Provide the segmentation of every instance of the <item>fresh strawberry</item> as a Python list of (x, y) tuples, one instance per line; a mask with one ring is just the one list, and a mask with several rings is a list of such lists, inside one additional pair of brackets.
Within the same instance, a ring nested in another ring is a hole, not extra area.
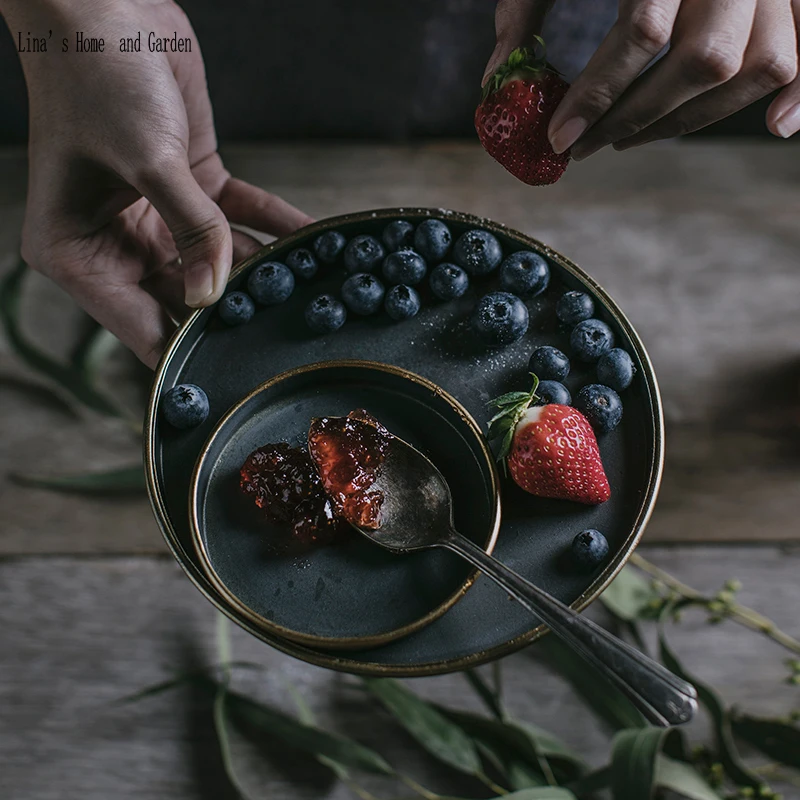
[[(566, 170), (569, 159), (569, 151), (557, 155), (552, 149), (547, 134), (549, 123), (557, 106), (570, 86), (545, 60), (543, 55), (539, 58), (531, 48), (518, 48), (511, 53), (507, 63), (500, 66), (485, 85), (482, 100), (475, 113), (475, 126), (483, 148), (507, 170), (524, 183), (531, 185), (548, 185), (556, 182)], [(536, 38), (542, 46), (542, 39)]]
[(535, 376), (532, 392), (512, 392), (497, 398), (489, 404), (499, 410), (490, 422), (489, 438), (503, 438), (498, 457), (507, 466), (513, 479), (522, 489), (536, 496), (569, 500), (591, 505), (603, 503), (610, 497), (610, 488), (601, 460), (596, 438), (589, 422), (580, 412), (569, 406), (554, 404), (534, 406), (539, 379)]

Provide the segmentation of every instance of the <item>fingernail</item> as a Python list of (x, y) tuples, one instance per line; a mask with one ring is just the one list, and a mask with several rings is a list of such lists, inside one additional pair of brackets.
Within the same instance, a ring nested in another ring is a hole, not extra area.
[(214, 272), (212, 266), (207, 263), (198, 263), (190, 266), (185, 272), (184, 280), (185, 284), (185, 301), (188, 306), (193, 307), (201, 306), (213, 293), (214, 289)]
[(561, 154), (574, 144), (583, 134), (588, 127), (588, 121), (581, 117), (573, 117), (561, 125), (550, 138), (551, 145), (556, 154)]
[(797, 104), (782, 115), (775, 123), (775, 129), (782, 138), (788, 138), (792, 136), (800, 130), (800, 104)]

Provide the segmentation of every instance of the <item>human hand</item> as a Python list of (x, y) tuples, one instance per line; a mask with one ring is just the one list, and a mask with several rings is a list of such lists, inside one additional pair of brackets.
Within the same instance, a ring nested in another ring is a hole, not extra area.
[[(229, 221), (280, 237), (312, 221), (309, 217), (279, 198), (229, 175), (219, 155), (200, 49), (187, 17), (171, 0), (13, 0), (0, 6), (13, 29), (32, 30), (52, 28), (58, 43), (62, 32), (73, 46), (75, 30), (106, 39), (105, 53), (35, 53), (22, 57), (30, 101), (29, 186), (22, 245), (24, 260), (59, 283), (87, 312), (116, 335), (148, 366), (154, 367), (177, 321), (192, 307), (208, 306), (222, 295), (233, 259), (241, 260), (260, 246), (254, 238), (230, 229)], [(166, 36), (191, 37), (191, 53), (154, 53), (147, 51), (147, 31)], [(142, 30), (142, 53), (119, 53), (116, 45), (121, 35)]]
[[(692, 132), (733, 114), (775, 90), (783, 88), (767, 110), (767, 125), (773, 134), (786, 138), (800, 130), (800, 80), (797, 76), (800, 0), (620, 0), (617, 22), (556, 109), (549, 127), (549, 139), (557, 154), (571, 147), (572, 157), (580, 161), (610, 143), (619, 150)], [(496, 17), (498, 43), (488, 67), (501, 63), (513, 48), (527, 42), (539, 30), (552, 0), (499, 0)], [(646, 68), (668, 44), (670, 49), (659, 61)]]

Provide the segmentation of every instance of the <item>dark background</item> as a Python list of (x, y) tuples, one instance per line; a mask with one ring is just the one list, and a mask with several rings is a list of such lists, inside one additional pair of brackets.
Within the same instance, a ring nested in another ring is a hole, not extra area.
[[(222, 141), (311, 138), (359, 138), (400, 141), (423, 137), (473, 137), (472, 118), (483, 70), (494, 43), (494, 0), (244, 0), (223, 4), (217, 0), (196, 0), (182, 4), (192, 21), (205, 58), (219, 136)], [(558, 0), (544, 30), (551, 60), (569, 79), (578, 73), (615, 19), (617, 0)], [(13, 36), (0, 24), (0, 146), (26, 142), (27, 96)], [(764, 123), (767, 100), (705, 131), (704, 135), (768, 135)]]

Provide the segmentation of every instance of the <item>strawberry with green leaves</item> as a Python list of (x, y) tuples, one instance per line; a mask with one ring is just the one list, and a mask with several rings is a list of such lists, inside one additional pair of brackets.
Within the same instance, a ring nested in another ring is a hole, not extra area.
[(569, 500), (590, 505), (597, 505), (610, 499), (610, 488), (602, 463), (596, 438), (589, 422), (580, 412), (569, 406), (556, 404), (534, 405), (539, 401), (536, 392), (539, 382), (535, 375), (531, 392), (511, 392), (498, 397), (489, 404), (498, 411), (489, 423), (489, 438), (501, 440), (498, 458), (507, 468), (515, 482), (524, 490), (539, 497)]
[[(475, 127), (484, 149), (507, 170), (524, 183), (531, 185), (545, 185), (555, 183), (565, 171), (569, 161), (569, 150), (557, 155), (553, 150), (547, 134), (549, 124), (557, 106), (570, 86), (545, 60), (544, 53), (539, 57), (532, 48), (518, 48), (511, 53), (507, 62), (499, 67), (485, 85), (482, 100), (475, 113)], [(544, 51), (544, 42), (539, 36), (535, 38)]]

